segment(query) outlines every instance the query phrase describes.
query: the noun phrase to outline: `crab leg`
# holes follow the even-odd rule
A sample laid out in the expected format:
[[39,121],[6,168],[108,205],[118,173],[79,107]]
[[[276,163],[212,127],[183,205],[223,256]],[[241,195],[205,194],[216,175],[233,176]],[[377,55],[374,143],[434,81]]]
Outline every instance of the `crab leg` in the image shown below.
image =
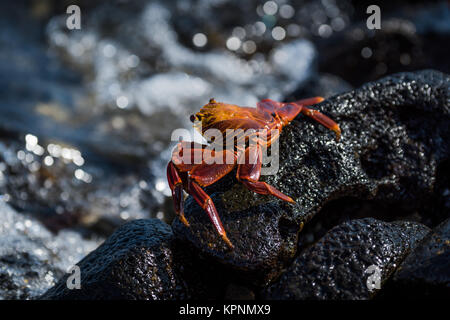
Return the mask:
[[293,203],[295,202],[293,199],[286,195],[281,192],[274,187],[262,181],[258,181],[260,177],[261,172],[262,160],[262,152],[260,144],[256,144],[248,147],[242,155],[246,158],[244,163],[238,165],[237,174],[237,179],[243,183],[248,189],[260,194],[266,195],[270,194],[282,200]]
[[[210,197],[202,190],[200,186],[207,186],[212,184],[220,179],[227,174],[234,168],[236,161],[236,157],[234,152],[226,150],[218,152],[212,150],[200,164],[194,164],[195,153],[199,151],[203,155],[205,145],[192,142],[182,142],[177,145],[172,154],[172,161],[168,163],[167,172],[168,181],[172,192],[175,210],[181,221],[189,228],[189,224],[184,215],[183,185],[187,190],[187,192],[193,196],[196,201],[207,213],[215,228],[227,245],[234,248],[227,236],[215,207]],[[206,163],[207,160],[221,160],[221,163]],[[184,182],[181,176],[186,175],[188,172],[190,177]]]
[[321,124],[327,128],[335,132],[336,136],[336,140],[339,141],[341,135],[341,131],[339,125],[334,121],[325,115],[318,111],[313,109],[305,108],[307,107],[302,107],[301,113],[313,119]]
[[[234,152],[227,150],[218,152],[214,152],[210,155],[219,159],[221,156],[222,163],[211,163],[213,164],[203,163],[195,167],[189,174],[188,193],[192,195],[198,204],[205,210],[214,226],[217,231],[230,248],[234,248],[231,242],[228,238],[222,224],[216,208],[213,202],[200,186],[208,186],[219,180],[230,172],[235,167],[236,159]],[[227,159],[232,161],[232,163],[227,163]]]
[[295,104],[301,105],[302,107],[300,112],[305,115],[313,119],[321,124],[327,128],[335,132],[337,141],[340,139],[341,131],[337,123],[325,115],[320,112],[316,110],[305,107],[307,106],[315,104],[322,102],[325,99],[321,97],[314,97],[312,98],[304,99],[296,101]]
[[167,173],[168,183],[170,188],[172,192],[172,196],[174,204],[174,208],[176,213],[179,217],[181,221],[185,226],[189,227],[189,224],[185,217],[184,212],[184,207],[183,186],[183,182],[179,174],[177,169],[172,161],[169,161],[167,168]]
[[325,100],[323,97],[317,96],[318,97],[314,97],[305,99],[303,99],[293,102],[296,104],[298,104],[304,106],[308,106],[316,104],[321,102]]
[[228,238],[219,216],[216,208],[212,200],[198,184],[193,180],[189,179],[188,187],[188,191],[193,197],[200,206],[205,210],[214,226],[217,231],[220,235],[224,241],[230,248],[235,248],[231,242]]

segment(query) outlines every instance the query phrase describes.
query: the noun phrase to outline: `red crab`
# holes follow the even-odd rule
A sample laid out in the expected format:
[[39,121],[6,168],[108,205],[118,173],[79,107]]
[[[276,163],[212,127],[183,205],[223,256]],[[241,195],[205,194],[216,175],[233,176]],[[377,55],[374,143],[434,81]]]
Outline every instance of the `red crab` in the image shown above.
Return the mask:
[[[197,120],[195,127],[201,126],[201,134],[205,136],[205,131],[209,129],[218,129],[225,136],[227,129],[255,129],[254,133],[246,137],[241,136],[232,138],[237,140],[233,150],[211,151],[210,156],[233,160],[220,163],[212,163],[205,158],[195,164],[194,157],[195,152],[203,152],[208,145],[191,142],[180,142],[173,151],[171,160],[168,164],[167,169],[168,182],[171,190],[176,213],[183,224],[190,226],[184,215],[184,197],[183,190],[190,194],[207,213],[216,230],[229,247],[233,248],[232,242],[228,238],[217,211],[213,202],[201,187],[209,186],[219,180],[226,175],[237,165],[236,178],[249,189],[257,193],[266,195],[270,194],[282,200],[294,203],[294,200],[267,183],[259,181],[262,162],[262,148],[266,148],[278,138],[282,128],[288,124],[300,113],[312,118],[329,129],[335,131],[338,141],[341,133],[338,124],[318,111],[305,107],[324,101],[320,96],[289,103],[282,103],[267,99],[261,101],[257,104],[257,108],[245,107],[217,102],[212,98],[195,116],[191,116],[191,121]],[[261,133],[266,129],[266,138],[261,140]],[[239,144],[239,139],[245,139],[244,144]],[[248,144],[249,140],[257,143]]]

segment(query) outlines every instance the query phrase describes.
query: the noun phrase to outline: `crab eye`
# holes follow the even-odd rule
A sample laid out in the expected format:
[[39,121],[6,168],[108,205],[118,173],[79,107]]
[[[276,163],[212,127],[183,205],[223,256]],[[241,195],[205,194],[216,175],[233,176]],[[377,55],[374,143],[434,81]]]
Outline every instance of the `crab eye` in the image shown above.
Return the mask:
[[192,115],[190,116],[190,120],[193,124],[196,118],[195,115]]
[[275,118],[276,117],[276,113],[274,111],[273,113],[272,111],[271,116]]

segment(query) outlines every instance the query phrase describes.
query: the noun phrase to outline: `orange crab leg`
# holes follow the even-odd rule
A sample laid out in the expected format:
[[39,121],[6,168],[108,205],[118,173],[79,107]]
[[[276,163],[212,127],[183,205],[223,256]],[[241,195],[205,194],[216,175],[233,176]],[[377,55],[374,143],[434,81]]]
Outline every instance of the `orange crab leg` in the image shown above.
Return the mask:
[[305,108],[307,107],[302,107],[301,112],[303,114],[313,119],[321,124],[327,128],[335,132],[337,141],[339,141],[341,135],[341,131],[339,125],[334,121],[325,115],[318,111],[313,109]]
[[[230,172],[235,167],[236,159],[236,155],[231,151],[225,150],[217,153],[212,152],[211,156],[221,157],[223,163],[214,163],[210,164],[204,163],[195,167],[190,173],[188,188],[188,192],[192,195],[199,205],[205,210],[214,226],[216,230],[229,247],[234,248],[231,242],[228,238],[222,224],[216,208],[213,202],[200,186],[207,186],[212,184],[219,180]],[[226,163],[226,159],[233,159],[233,163]]]
[[167,173],[168,183],[170,188],[172,192],[172,196],[174,204],[174,208],[176,213],[179,217],[182,223],[188,227],[189,227],[189,224],[185,217],[184,212],[184,207],[183,186],[183,182],[179,174],[177,169],[172,161],[169,161],[167,168]]
[[253,182],[248,180],[241,180],[244,185],[250,190],[263,195],[272,195],[284,201],[290,202],[291,203],[295,203],[295,201],[290,197],[284,194],[278,190],[274,187],[266,183],[261,181],[257,181]]
[[310,117],[324,126],[329,129],[335,132],[338,140],[340,139],[341,131],[337,123],[325,115],[320,112],[316,110],[307,108],[306,106],[314,105],[323,101],[325,99],[322,97],[314,97],[296,101],[291,103],[282,103],[268,99],[263,100],[258,103],[257,108],[263,111],[271,113],[273,112],[280,117],[284,125],[291,121],[300,113]]
[[[293,199],[286,195],[281,192],[274,187],[262,181],[258,181],[260,177],[262,162],[262,153],[261,146],[257,144],[247,148],[242,156],[245,156],[245,163],[239,164],[237,172],[237,179],[243,183],[248,189],[260,194],[266,195],[270,194],[282,200],[293,203],[295,202]],[[256,159],[256,163],[252,163],[251,159]]]
[[304,106],[308,106],[320,103],[320,102],[324,101],[324,98],[319,96],[316,97],[315,97],[304,99],[303,99],[293,102],[296,104],[298,104]]
[[341,131],[337,123],[317,110],[307,108],[306,106],[314,105],[323,101],[325,99],[322,97],[312,97],[314,98],[309,98],[296,101],[294,103],[302,106],[301,113],[313,119],[321,124],[327,128],[335,132],[337,140],[339,141],[341,133]]
[[[269,99],[264,99],[257,103],[257,108],[263,111],[265,111],[269,113],[276,112],[281,109],[285,106],[289,104],[294,104],[302,106],[308,106],[316,104],[321,102],[324,101],[324,97],[316,96],[318,97],[314,97],[300,100],[290,103],[284,103],[276,101]],[[297,115],[300,110],[294,110],[292,111],[296,114],[291,116],[293,116]]]
[[283,105],[283,103],[279,102],[269,99],[263,99],[257,103],[257,109],[270,113],[274,112],[281,108]]
[[[178,151],[174,153],[175,160],[178,160],[176,165],[171,161],[168,166],[168,177],[169,185],[171,189],[175,207],[175,211],[179,214],[181,220],[187,227],[188,225],[183,212],[183,202],[182,195],[183,181],[180,176],[179,172],[185,172],[188,167],[190,171],[186,189],[188,193],[192,195],[196,201],[203,209],[207,213],[215,228],[229,247],[234,248],[231,242],[228,238],[224,229],[217,211],[212,200],[203,190],[200,186],[208,186],[219,180],[234,168],[236,161],[236,155],[231,151],[227,150],[216,152],[213,149],[208,156],[213,157],[218,160],[220,159],[222,163],[206,163],[211,158],[205,158],[201,164],[184,164],[181,160],[183,153],[190,152],[190,156],[189,160],[193,160],[193,151],[205,151],[197,148],[203,145],[184,143],[180,143]],[[230,159],[233,161],[231,163],[227,163]]]
[[193,197],[200,206],[205,210],[214,226],[217,231],[228,246],[233,249],[234,247],[230,240],[228,238],[217,211],[214,204],[212,200],[196,182],[190,179],[189,180],[188,187],[188,191]]

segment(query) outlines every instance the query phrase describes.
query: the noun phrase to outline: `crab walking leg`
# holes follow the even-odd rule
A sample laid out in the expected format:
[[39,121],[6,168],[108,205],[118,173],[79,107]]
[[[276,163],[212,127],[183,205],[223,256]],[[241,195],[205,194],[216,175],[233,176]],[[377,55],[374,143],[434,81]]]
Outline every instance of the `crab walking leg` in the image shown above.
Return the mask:
[[258,181],[260,177],[262,162],[262,152],[261,147],[258,142],[258,144],[249,146],[245,151],[245,153],[241,156],[245,156],[245,162],[238,165],[237,174],[237,179],[243,183],[248,189],[260,194],[266,195],[270,194],[280,199],[288,202],[295,203],[295,201],[290,197],[284,194],[278,190],[274,187],[262,181]]
[[220,235],[224,241],[230,248],[235,248],[231,242],[228,238],[217,211],[214,204],[212,200],[198,184],[194,180],[189,179],[188,187],[188,191],[208,215],[215,228]]
[[313,109],[305,108],[307,107],[302,107],[301,112],[303,114],[313,119],[321,124],[327,128],[335,132],[337,141],[339,141],[341,135],[341,131],[339,125],[334,121],[325,115],[318,111]]
[[185,217],[184,212],[184,207],[183,186],[183,182],[178,173],[179,172],[171,160],[167,167],[167,174],[168,182],[170,189],[171,189],[175,212],[179,216],[180,220],[185,226],[189,227],[189,224]]
[[296,104],[298,104],[304,106],[308,106],[316,104],[321,102],[325,100],[323,97],[317,96],[319,97],[314,97],[300,100],[293,102]]

